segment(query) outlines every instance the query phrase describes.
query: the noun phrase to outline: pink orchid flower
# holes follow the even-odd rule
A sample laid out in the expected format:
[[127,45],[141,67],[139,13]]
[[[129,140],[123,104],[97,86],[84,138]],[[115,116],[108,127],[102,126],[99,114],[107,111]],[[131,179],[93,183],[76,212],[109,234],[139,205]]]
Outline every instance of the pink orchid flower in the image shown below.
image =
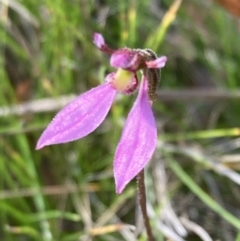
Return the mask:
[[137,98],[127,118],[125,126],[119,143],[118,144],[114,159],[114,175],[116,186],[116,191],[119,195],[128,183],[141,171],[150,160],[156,147],[157,139],[157,130],[155,121],[151,106],[153,99],[151,96],[155,94],[157,83],[150,83],[155,81],[153,77],[158,77],[158,69],[164,67],[167,60],[165,56],[158,58],[150,49],[135,49],[123,48],[115,50],[106,45],[104,39],[101,34],[94,33],[94,44],[102,51],[111,55],[110,62],[111,66],[117,68],[117,71],[109,74],[106,78],[104,83],[86,92],[78,97],[61,110],[54,118],[42,134],[35,149],[39,149],[45,146],[73,141],[82,138],[95,130],[103,121],[106,117],[114,100],[116,93],[129,94],[133,93],[138,87],[138,81],[136,73],[140,69],[143,75]]

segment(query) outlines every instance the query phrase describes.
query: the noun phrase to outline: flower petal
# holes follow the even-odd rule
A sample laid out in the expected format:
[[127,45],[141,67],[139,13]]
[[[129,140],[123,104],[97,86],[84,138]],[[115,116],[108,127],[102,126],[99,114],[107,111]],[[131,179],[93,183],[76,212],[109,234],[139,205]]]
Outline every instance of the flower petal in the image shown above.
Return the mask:
[[98,33],[94,33],[94,40],[93,41],[96,46],[101,49],[105,44],[105,41],[102,35]]
[[105,41],[102,35],[98,33],[94,33],[93,39],[93,43],[102,51],[108,54],[112,54],[115,50],[111,48],[107,45],[106,46]]
[[110,64],[112,67],[126,69],[124,70],[136,71],[140,66],[140,65],[144,63],[143,60],[143,58],[134,50],[126,48],[123,48],[118,50],[113,53],[110,60]]
[[167,57],[165,56],[161,56],[163,57],[160,57],[152,61],[147,61],[146,64],[148,68],[162,68],[164,67],[167,60]]
[[64,143],[78,139],[83,137],[87,135],[96,129],[102,122],[105,118],[113,102],[116,91],[110,84],[106,83],[92,89],[81,95],[61,110],[55,117],[43,133],[38,142],[36,149],[39,149],[45,146],[53,144]]
[[114,174],[116,186],[116,191],[119,195],[128,183],[141,171],[150,160],[152,156],[156,146],[157,140],[157,132],[156,125],[152,110],[148,98],[147,84],[147,79],[144,79],[141,84],[138,96],[128,116],[123,132],[121,139],[117,147],[114,162]]

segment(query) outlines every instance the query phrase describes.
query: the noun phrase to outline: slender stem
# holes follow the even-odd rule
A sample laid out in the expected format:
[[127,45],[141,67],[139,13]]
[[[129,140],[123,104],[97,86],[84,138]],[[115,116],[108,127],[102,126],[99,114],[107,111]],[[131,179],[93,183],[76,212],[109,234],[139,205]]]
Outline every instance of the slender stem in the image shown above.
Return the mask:
[[142,212],[144,223],[146,230],[148,238],[148,241],[155,241],[155,239],[152,233],[152,231],[150,225],[149,218],[147,213],[146,198],[145,186],[144,179],[144,170],[142,170],[137,176],[138,194],[140,206]]

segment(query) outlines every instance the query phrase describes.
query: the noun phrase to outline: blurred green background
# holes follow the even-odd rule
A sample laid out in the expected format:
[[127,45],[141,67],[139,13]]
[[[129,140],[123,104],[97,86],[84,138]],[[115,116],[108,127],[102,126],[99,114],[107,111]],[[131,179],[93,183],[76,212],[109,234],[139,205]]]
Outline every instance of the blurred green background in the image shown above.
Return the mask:
[[154,234],[158,240],[240,240],[240,189],[239,163],[240,131],[240,93],[238,89],[240,85],[240,20],[236,15],[240,14],[238,1],[225,1],[236,10],[235,16],[216,3],[209,0],[198,1],[194,0],[177,1],[167,0],[124,0],[120,1],[104,0],[45,0],[41,1],[23,0],[0,0],[0,218],[0,240],[42,240],[51,241],[92,240],[101,241],[146,240],[136,195],[136,183],[133,181],[120,196],[116,195],[112,172],[113,156],[127,115],[136,96],[120,96],[114,104],[106,120],[96,131],[83,139],[68,144],[52,146],[36,151],[35,145],[43,130],[61,107],[72,98],[72,94],[77,95],[103,82],[106,74],[112,71],[109,62],[109,57],[99,51],[92,43],[93,32],[101,32],[109,46],[116,48],[127,46],[133,48],[152,48],[159,56],[165,55],[169,58],[166,67],[162,69],[157,101],[153,107],[158,127],[159,144],[154,156],[146,171],[146,180],[149,214]]

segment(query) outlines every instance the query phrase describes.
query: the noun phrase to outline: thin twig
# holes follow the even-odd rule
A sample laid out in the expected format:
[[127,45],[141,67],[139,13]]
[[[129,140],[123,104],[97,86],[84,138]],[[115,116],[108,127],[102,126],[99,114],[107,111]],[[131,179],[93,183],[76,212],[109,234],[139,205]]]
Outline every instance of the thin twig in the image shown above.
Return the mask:
[[148,214],[147,215],[146,198],[145,186],[144,179],[144,170],[142,170],[137,176],[138,193],[139,201],[141,209],[141,210],[143,217],[144,223],[146,230],[148,238],[148,241],[155,241],[155,239],[153,236],[152,231],[150,225]]
[[22,188],[18,190],[1,190],[0,193],[0,200],[10,199],[24,197],[31,197],[36,195],[36,193],[40,191],[43,195],[59,195],[71,193],[80,192],[96,192],[100,190],[100,186],[93,184],[87,184],[83,187],[75,185],[71,184],[73,185],[60,185],[50,186],[46,186],[40,189],[34,188]]
[[184,217],[181,217],[180,219],[184,226],[189,230],[196,234],[204,241],[212,241],[212,239],[209,234],[208,234],[206,230],[205,230],[199,225],[191,221]]
[[219,100],[223,101],[235,99],[239,99],[240,97],[240,91],[219,90],[217,89],[200,89],[170,90],[165,89],[165,90],[162,89],[157,92],[157,100],[160,101],[170,102],[173,101],[202,101],[206,102],[213,101],[219,101]]
[[[214,89],[188,90],[172,90],[162,89],[157,92],[157,101],[166,102],[183,101],[187,101],[191,100],[191,104],[194,101],[208,102],[211,101],[219,101],[219,100],[223,101],[235,99],[240,99],[240,91],[227,91]],[[23,115],[29,113],[33,113],[50,112],[58,110],[76,98],[76,95],[67,95],[65,96],[61,96],[57,98],[47,98],[36,100],[31,101],[21,104],[9,106],[0,106],[0,117],[6,116],[15,115]]]
[[31,101],[26,102],[22,104],[14,105],[10,106],[0,107],[0,115],[1,117],[5,116],[16,115],[23,115],[29,113],[33,113],[48,112],[55,111],[61,108],[73,100],[76,96],[74,95],[69,95],[67,96],[63,96],[56,98],[47,98]]

